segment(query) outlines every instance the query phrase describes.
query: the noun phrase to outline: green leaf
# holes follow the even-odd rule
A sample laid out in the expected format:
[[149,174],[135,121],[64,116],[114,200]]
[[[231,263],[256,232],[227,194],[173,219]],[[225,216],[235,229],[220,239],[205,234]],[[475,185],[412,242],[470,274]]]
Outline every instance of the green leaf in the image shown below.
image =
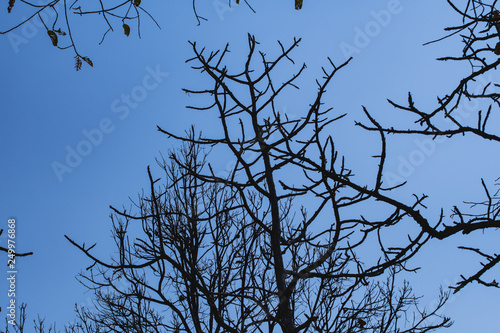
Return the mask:
[[134,4],[136,7],[140,6],[141,2],[141,0],[134,0]]
[[130,27],[126,24],[124,23],[123,25],[124,33],[127,37],[129,36],[130,32]]
[[47,30],[47,34],[48,34],[52,42],[53,46],[57,46],[58,42],[58,38],[56,33],[55,32],[51,30]]

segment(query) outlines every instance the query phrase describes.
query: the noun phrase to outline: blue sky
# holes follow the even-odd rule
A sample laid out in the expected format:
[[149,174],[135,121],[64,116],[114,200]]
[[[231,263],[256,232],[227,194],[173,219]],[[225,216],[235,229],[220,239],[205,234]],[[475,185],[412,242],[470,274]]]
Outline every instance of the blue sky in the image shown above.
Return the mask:
[[[304,40],[293,56],[297,63],[306,62],[308,67],[301,81],[303,88],[280,106],[290,114],[301,114],[293,100],[311,99],[314,93],[314,80],[330,56],[338,65],[352,54],[355,60],[334,79],[325,101],[349,116],[343,120],[346,125],[333,135],[355,169],[362,177],[364,161],[378,148],[370,135],[353,126],[354,120],[364,120],[361,105],[365,106],[383,122],[399,119],[385,99],[404,102],[408,91],[412,91],[419,105],[433,107],[437,97],[452,88],[468,68],[434,61],[438,57],[460,51],[461,45],[447,41],[423,47],[423,43],[442,36],[444,27],[460,22],[444,1],[385,0],[338,2],[305,0],[302,11],[294,11],[292,1],[254,2],[255,14],[242,4],[227,8],[222,0],[199,3],[198,12],[209,20],[198,26],[189,3],[168,3],[144,0],[143,5],[150,10],[162,29],[143,16],[140,40],[134,25],[129,38],[124,35],[117,21],[115,33],[109,33],[102,45],[98,44],[107,27],[96,17],[74,17],[74,33],[80,53],[93,59],[94,69],[85,64],[80,72],[73,70],[73,54],[53,47],[45,31],[37,26],[0,37],[0,94],[2,103],[0,115],[0,207],[2,228],[7,229],[7,218],[16,217],[18,251],[35,251],[33,256],[18,261],[17,302],[27,302],[30,316],[41,315],[61,326],[73,319],[73,304],[88,304],[91,296],[73,277],[90,262],[65,240],[64,233],[79,242],[98,243],[96,250],[107,258],[112,247],[109,205],[125,206],[148,184],[146,170],[160,154],[177,145],[156,131],[156,125],[181,133],[192,124],[202,131],[217,131],[217,124],[211,114],[185,110],[186,105],[202,102],[183,94],[181,88],[197,88],[204,79],[185,62],[192,54],[188,39],[212,50],[230,44],[235,65],[247,51],[246,33],[254,34],[267,54],[279,52],[277,39],[288,45],[297,36]],[[398,195],[405,199],[413,192],[430,194],[429,211],[434,211],[465,199],[481,199],[480,176],[491,183],[497,176],[495,146],[476,140],[447,140],[430,146],[417,137],[390,138],[387,170],[409,182]],[[424,268],[416,278],[411,277],[417,293],[424,294],[423,305],[432,303],[440,284],[454,283],[461,273],[472,272],[474,259],[454,249],[460,241],[496,245],[492,235],[477,235],[471,239],[434,242],[414,260]],[[498,292],[473,285],[458,294],[445,310],[457,323],[447,332],[497,332],[499,311]],[[18,3],[10,16],[2,9],[0,29],[10,28],[17,19],[30,14]],[[6,294],[6,280],[2,279],[0,294]],[[0,305],[5,310],[7,297],[1,296]],[[55,172],[54,165],[67,167]],[[220,162],[222,170],[229,160]]]

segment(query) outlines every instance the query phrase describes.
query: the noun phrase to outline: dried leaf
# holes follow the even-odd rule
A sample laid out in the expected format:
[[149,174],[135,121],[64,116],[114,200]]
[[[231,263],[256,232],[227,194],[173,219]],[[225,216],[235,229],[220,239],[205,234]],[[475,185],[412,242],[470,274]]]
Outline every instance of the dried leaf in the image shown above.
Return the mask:
[[82,57],[83,60],[92,67],[93,67],[93,62],[87,57]]
[[124,33],[127,37],[129,36],[130,32],[130,27],[126,24],[124,23],[123,25]]
[[48,34],[52,42],[53,46],[57,46],[58,42],[58,38],[56,33],[55,32],[51,30],[47,30],[47,34]]
[[500,42],[498,42],[495,47],[494,52],[496,55],[500,55]]
[[300,10],[302,8],[303,0],[295,0],[295,8],[296,10]]
[[75,67],[76,71],[82,70],[81,69],[82,65],[82,61],[79,56],[75,56]]
[[55,31],[54,29],[54,32],[62,36],[65,36],[66,34],[65,32],[60,29],[56,29]]
[[136,7],[140,6],[141,2],[141,0],[134,0],[134,4]]
[[8,13],[11,13],[11,11],[15,3],[15,0],[9,0]]

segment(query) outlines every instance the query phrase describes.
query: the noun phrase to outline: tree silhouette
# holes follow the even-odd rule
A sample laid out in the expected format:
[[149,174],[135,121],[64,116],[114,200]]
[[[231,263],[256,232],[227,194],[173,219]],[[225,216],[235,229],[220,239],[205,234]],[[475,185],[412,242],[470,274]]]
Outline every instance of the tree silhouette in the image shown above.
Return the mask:
[[[388,100],[396,110],[405,112],[415,117],[414,123],[407,128],[398,123],[392,127],[358,123],[358,125],[368,130],[400,135],[425,135],[433,138],[440,137],[454,138],[466,135],[479,137],[487,141],[500,142],[500,131],[492,122],[498,121],[498,111],[500,94],[499,85],[494,79],[497,68],[500,64],[500,13],[497,9],[497,1],[488,1],[468,0],[462,10],[450,0],[449,5],[462,17],[462,24],[446,28],[451,33],[434,42],[459,36],[464,46],[461,54],[457,56],[447,56],[437,59],[443,61],[449,61],[468,64],[471,71],[462,78],[454,89],[443,97],[438,97],[438,104],[433,110],[422,110],[413,99],[412,94],[408,93],[408,102],[404,105]],[[432,238],[443,239],[459,234],[464,234],[500,228],[500,201],[498,196],[500,184],[497,179],[495,184],[489,186],[481,179],[485,194],[484,202],[463,201],[470,206],[469,212],[459,208],[458,204],[452,208],[450,222],[439,227],[430,227],[421,216],[419,224]],[[487,263],[481,263],[482,268],[468,277],[462,276],[462,280],[453,287],[456,293],[470,283],[475,281],[485,286],[500,287],[497,281],[484,281],[481,276],[500,262],[500,254],[487,254],[480,248],[465,246],[458,247],[478,254]],[[446,220],[443,211],[439,220]]]
[[[158,130],[179,141],[179,148],[158,161],[162,174],[160,179],[148,167],[149,187],[129,209],[112,208],[113,235],[118,253],[109,262],[94,255],[93,248],[65,236],[92,261],[80,280],[95,292],[97,309],[77,309],[78,321],[66,328],[66,332],[245,332],[249,331],[312,332],[426,332],[451,325],[450,319],[439,315],[448,293],[440,293],[436,308],[422,310],[408,283],[401,276],[418,268],[411,266],[411,258],[431,239],[441,239],[500,227],[498,192],[482,181],[486,200],[478,202],[465,201],[471,206],[470,212],[454,205],[450,219],[443,212],[438,216],[426,217],[424,202],[427,197],[414,195],[412,201],[397,200],[390,191],[404,184],[388,188],[383,182],[387,135],[425,135],[433,138],[472,135],[491,141],[499,141],[500,135],[491,124],[497,117],[498,87],[492,76],[500,62],[500,15],[495,2],[468,0],[462,10],[450,0],[449,5],[462,17],[462,24],[447,28],[451,33],[443,38],[460,37],[464,45],[461,55],[439,58],[443,61],[465,62],[471,69],[450,93],[440,98],[434,110],[421,110],[409,92],[407,104],[388,101],[397,110],[415,116],[415,122],[406,128],[401,124],[382,124],[365,108],[367,120],[356,125],[374,133],[380,141],[380,151],[376,152],[371,183],[361,182],[329,133],[342,124],[344,115],[324,106],[323,99],[326,89],[350,60],[339,65],[330,60],[321,80],[316,81],[318,91],[303,108],[305,113],[296,118],[279,111],[277,104],[298,87],[298,79],[307,66],[294,64],[291,54],[301,41],[295,39],[289,48],[279,43],[280,54],[271,60],[258,50],[254,36],[248,36],[249,53],[240,69],[227,68],[229,47],[208,53],[193,43],[193,67],[211,80],[211,86],[184,91],[205,99],[206,105],[189,107],[194,110],[215,113],[219,126],[218,134],[207,136],[192,129],[181,135],[159,126]],[[485,281],[482,276],[500,261],[500,255],[487,253],[480,247],[460,246],[465,250],[474,252],[487,262],[453,287],[456,292],[475,281],[486,286],[500,287],[496,281]],[[112,9],[93,12],[76,11],[78,15],[99,14],[118,17],[127,36],[131,29],[126,20],[139,18],[141,3],[136,0]],[[288,63],[296,71],[282,83],[275,84],[275,69]],[[59,47],[58,37],[65,33],[54,24],[47,31],[52,43]],[[92,65],[91,60],[79,54],[69,33],[79,69],[84,61]],[[221,156],[234,161],[226,172],[218,172]],[[464,100],[478,105],[472,115],[463,111]],[[119,8],[136,11],[137,16],[112,13]],[[43,320],[39,320],[37,331],[56,330],[42,326]],[[55,2],[39,9],[53,9]]]
[[[98,310],[85,312],[85,319],[106,328],[102,332],[314,332],[426,332],[451,325],[450,320],[437,314],[448,296],[442,292],[434,309],[420,309],[409,284],[397,278],[399,273],[417,270],[409,266],[409,261],[430,238],[425,230],[398,228],[410,220],[420,222],[415,212],[424,198],[416,198],[410,207],[388,197],[382,183],[385,158],[385,134],[381,129],[378,134],[381,146],[373,172],[372,184],[357,183],[353,172],[335,146],[331,131],[344,116],[324,107],[322,99],[333,78],[349,61],[337,66],[330,60],[311,104],[304,104],[305,113],[295,120],[279,112],[276,106],[289,90],[298,88],[296,82],[306,66],[302,65],[283,83],[275,85],[272,71],[288,62],[294,67],[291,54],[301,41],[296,39],[288,48],[279,43],[281,53],[272,61],[256,49],[258,43],[249,34],[247,59],[240,69],[230,71],[225,65],[229,47],[208,54],[193,42],[193,68],[210,77],[212,86],[185,92],[208,98],[207,106],[189,108],[215,113],[219,120],[218,136],[206,137],[192,129],[182,136],[158,127],[158,130],[183,143],[166,158],[158,160],[163,173],[163,183],[148,167],[149,189],[140,195],[132,210],[113,208],[112,220],[117,254],[110,262],[100,259],[92,253],[93,246],[85,246],[68,237],[92,262],[80,279],[89,288],[95,291]],[[219,155],[234,158],[234,165],[223,175],[214,170]]]

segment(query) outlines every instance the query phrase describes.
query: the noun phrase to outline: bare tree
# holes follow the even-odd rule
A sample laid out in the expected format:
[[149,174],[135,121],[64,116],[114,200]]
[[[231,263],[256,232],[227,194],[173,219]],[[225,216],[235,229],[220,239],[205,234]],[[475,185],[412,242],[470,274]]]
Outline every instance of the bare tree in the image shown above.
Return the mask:
[[[112,221],[117,254],[110,262],[93,255],[93,246],[81,245],[67,236],[92,262],[80,280],[96,292],[97,312],[86,312],[91,321],[116,332],[380,332],[426,332],[452,324],[449,319],[438,314],[448,295],[442,292],[434,309],[420,309],[415,296],[407,282],[396,280],[399,273],[418,269],[409,267],[409,261],[430,238],[426,230],[399,228],[410,219],[422,224],[417,210],[423,199],[419,197],[409,206],[386,196],[392,190],[381,187],[386,154],[384,130],[378,133],[381,147],[374,164],[372,184],[357,183],[353,173],[335,146],[331,131],[344,116],[324,107],[322,99],[333,78],[349,61],[337,66],[330,60],[311,103],[304,105],[305,113],[295,120],[279,112],[276,106],[289,90],[298,88],[296,84],[306,65],[299,66],[293,75],[276,86],[272,78],[274,70],[292,61],[291,53],[301,42],[295,39],[288,49],[279,42],[281,53],[272,61],[256,49],[258,42],[248,35],[249,54],[241,69],[232,72],[224,65],[230,48],[206,54],[193,43],[193,67],[212,79],[211,87],[185,92],[208,97],[207,106],[189,108],[217,114],[220,127],[217,137],[206,137],[192,129],[183,136],[158,128],[162,132],[181,141],[181,147],[158,161],[164,176],[163,185],[148,167],[149,185],[148,194],[142,193],[131,209],[113,209]],[[235,162],[224,176],[215,171],[217,158],[229,155]]]
[[[428,332],[451,324],[449,319],[438,314],[448,295],[441,292],[436,308],[421,309],[408,283],[397,279],[404,272],[414,272],[409,261],[430,238],[444,239],[457,234],[498,228],[500,205],[497,195],[483,182],[486,198],[483,202],[468,202],[476,208],[486,208],[481,213],[467,212],[454,206],[449,224],[444,214],[429,218],[423,213],[425,195],[417,196],[409,203],[391,197],[392,189],[383,185],[387,134],[441,136],[474,135],[497,142],[500,136],[490,124],[498,107],[498,86],[489,76],[500,63],[500,13],[496,9],[496,2],[468,0],[464,10],[448,1],[464,20],[461,25],[449,28],[449,38],[460,34],[465,46],[460,56],[440,58],[444,61],[466,61],[472,70],[450,94],[438,99],[438,107],[429,111],[419,109],[409,93],[407,106],[390,101],[395,108],[416,116],[415,126],[403,129],[382,125],[364,108],[369,124],[357,124],[377,134],[380,141],[370,183],[360,182],[329,134],[345,116],[325,107],[322,101],[327,87],[348,61],[337,66],[331,59],[322,79],[317,81],[318,91],[298,119],[278,111],[279,100],[291,89],[298,89],[298,79],[306,67],[298,65],[296,73],[278,85],[273,78],[274,70],[288,61],[294,66],[290,53],[301,43],[296,39],[288,49],[279,42],[281,53],[272,61],[256,49],[258,44],[252,36],[248,37],[249,52],[245,63],[236,72],[225,67],[229,47],[208,54],[193,42],[193,67],[211,79],[212,86],[185,91],[209,99],[208,103],[190,109],[218,114],[220,130],[218,136],[205,136],[192,129],[183,136],[158,127],[159,131],[182,142],[180,148],[158,162],[163,174],[163,182],[148,168],[149,188],[147,193],[142,193],[131,209],[113,209],[112,222],[117,254],[109,261],[98,258],[87,245],[66,238],[92,261],[80,279],[96,296],[96,311],[78,309],[78,322],[67,328],[65,332],[245,332],[250,331],[313,332]],[[456,292],[473,281],[498,288],[497,281],[484,281],[481,276],[500,261],[500,255],[486,253],[480,248],[461,246],[466,250],[475,252],[487,261],[482,268],[454,286]],[[477,117],[464,117],[460,111],[463,101],[478,101]],[[229,155],[235,162],[224,174],[216,171],[218,158]],[[54,43],[55,24],[48,34]],[[41,333],[44,327],[40,321],[35,327]],[[412,221],[415,228],[400,228]],[[476,89],[478,80],[486,82]]]
[[[406,128],[399,124],[394,127],[358,123],[358,125],[368,130],[400,135],[408,134],[429,136],[433,138],[445,136],[449,138],[460,137],[465,135],[479,137],[487,141],[500,142],[500,134],[498,125],[500,101],[500,85],[494,80],[500,63],[500,12],[496,1],[467,0],[463,9],[448,0],[449,5],[462,17],[462,24],[444,29],[451,33],[435,42],[456,37],[460,37],[464,47],[459,56],[447,56],[437,59],[442,61],[464,63],[465,69],[470,68],[470,73],[465,75],[451,92],[437,99],[437,106],[431,110],[420,109],[409,92],[407,104],[400,104],[389,100],[390,104],[398,110],[414,115],[414,123]],[[451,210],[450,221],[437,227],[431,226],[424,222],[419,223],[423,230],[433,238],[444,239],[459,234],[466,234],[500,227],[500,209],[499,184],[497,179],[496,183],[487,185],[484,180],[481,180],[485,195],[484,201],[463,200],[470,208],[461,209],[457,203]],[[459,246],[462,249],[475,252],[485,261],[477,272],[465,277],[453,287],[456,292],[470,283],[475,281],[485,286],[500,287],[496,280],[486,281],[482,279],[482,275],[500,262],[500,254],[488,254],[478,247]],[[443,212],[439,220],[446,220]]]
[[[32,332],[39,333],[100,333],[111,332],[113,331],[107,330],[98,323],[94,321],[92,321],[87,310],[86,309],[75,307],[76,319],[72,322],[65,325],[64,332],[58,329],[55,323],[47,325],[46,323],[46,319],[39,316],[33,322],[33,328]],[[18,307],[19,313],[15,320],[10,320],[6,318],[5,329],[2,333],[7,333],[11,332],[18,333],[23,333],[30,330],[26,326],[27,312],[26,314],[27,303],[23,303]]]

